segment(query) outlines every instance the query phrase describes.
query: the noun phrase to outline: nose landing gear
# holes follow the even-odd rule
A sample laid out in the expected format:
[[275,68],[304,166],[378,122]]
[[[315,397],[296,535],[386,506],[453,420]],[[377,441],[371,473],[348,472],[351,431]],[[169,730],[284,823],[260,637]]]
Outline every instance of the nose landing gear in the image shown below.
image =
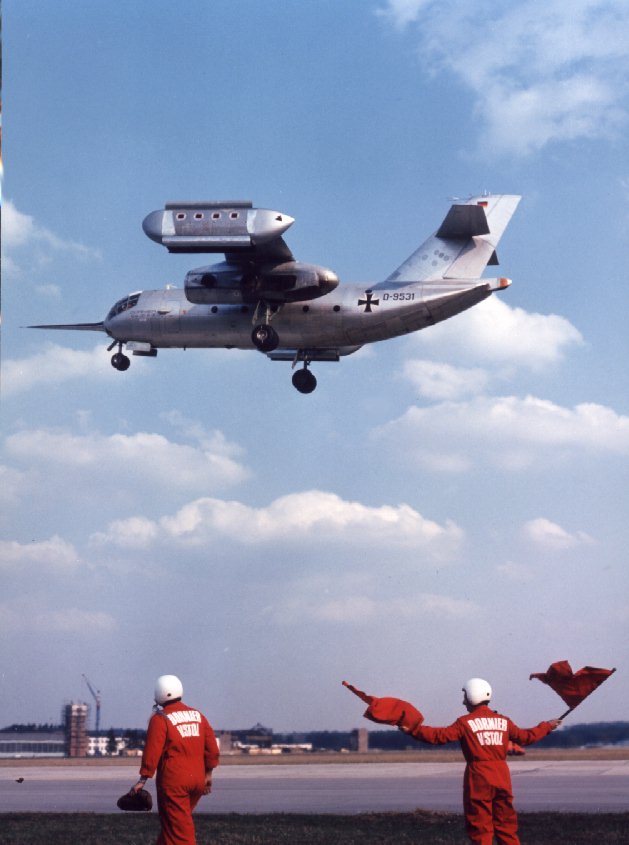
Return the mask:
[[[112,356],[111,361],[112,366],[119,371],[126,371],[130,365],[130,359],[126,355],[122,353],[122,341],[118,345],[118,351]],[[116,344],[114,343],[109,348],[110,351]]]

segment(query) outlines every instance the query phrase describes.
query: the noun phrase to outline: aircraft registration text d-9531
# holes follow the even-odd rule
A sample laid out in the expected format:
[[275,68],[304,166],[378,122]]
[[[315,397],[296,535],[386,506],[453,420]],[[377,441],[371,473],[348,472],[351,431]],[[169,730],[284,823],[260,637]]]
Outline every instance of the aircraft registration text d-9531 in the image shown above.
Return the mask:
[[411,292],[397,292],[391,293],[387,292],[381,295],[384,301],[392,300],[393,301],[411,301],[415,299],[415,291]]

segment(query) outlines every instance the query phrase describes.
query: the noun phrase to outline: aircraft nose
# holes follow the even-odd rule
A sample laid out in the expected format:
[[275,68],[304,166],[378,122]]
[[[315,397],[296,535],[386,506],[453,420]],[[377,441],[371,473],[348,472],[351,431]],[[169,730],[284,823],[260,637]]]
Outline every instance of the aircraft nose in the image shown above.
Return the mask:
[[280,237],[294,222],[294,218],[286,214],[268,209],[254,209],[248,222],[248,230],[254,243],[262,243]]
[[144,219],[142,223],[143,230],[150,239],[161,244],[163,235],[163,221],[164,211],[160,210],[156,210],[148,214]]

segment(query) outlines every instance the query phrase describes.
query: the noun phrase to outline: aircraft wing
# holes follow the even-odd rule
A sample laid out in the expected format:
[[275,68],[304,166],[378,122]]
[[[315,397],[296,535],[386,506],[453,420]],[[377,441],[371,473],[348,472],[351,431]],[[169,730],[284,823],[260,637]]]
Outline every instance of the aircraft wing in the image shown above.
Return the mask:
[[307,301],[325,295],[338,285],[338,277],[328,268],[297,261],[281,235],[295,222],[293,218],[281,212],[253,207],[249,200],[225,201],[175,201],[166,203],[164,209],[151,212],[143,221],[144,232],[152,240],[164,246],[172,253],[225,253],[225,262],[191,270],[186,276],[184,284],[187,299],[194,304],[281,303]]
[[496,247],[522,197],[515,195],[491,195],[474,197],[464,202],[453,204],[438,230],[425,241],[387,280],[376,287],[398,283],[403,284],[420,281],[459,280],[472,280],[480,278],[487,265],[498,264]]

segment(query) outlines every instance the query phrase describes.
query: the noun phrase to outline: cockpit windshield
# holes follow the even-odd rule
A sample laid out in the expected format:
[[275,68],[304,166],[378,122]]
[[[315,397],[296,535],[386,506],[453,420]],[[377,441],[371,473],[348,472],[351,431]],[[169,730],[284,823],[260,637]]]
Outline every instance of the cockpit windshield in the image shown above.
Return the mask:
[[120,300],[114,304],[107,316],[107,319],[111,319],[121,313],[134,307],[137,303],[141,293],[134,293]]

